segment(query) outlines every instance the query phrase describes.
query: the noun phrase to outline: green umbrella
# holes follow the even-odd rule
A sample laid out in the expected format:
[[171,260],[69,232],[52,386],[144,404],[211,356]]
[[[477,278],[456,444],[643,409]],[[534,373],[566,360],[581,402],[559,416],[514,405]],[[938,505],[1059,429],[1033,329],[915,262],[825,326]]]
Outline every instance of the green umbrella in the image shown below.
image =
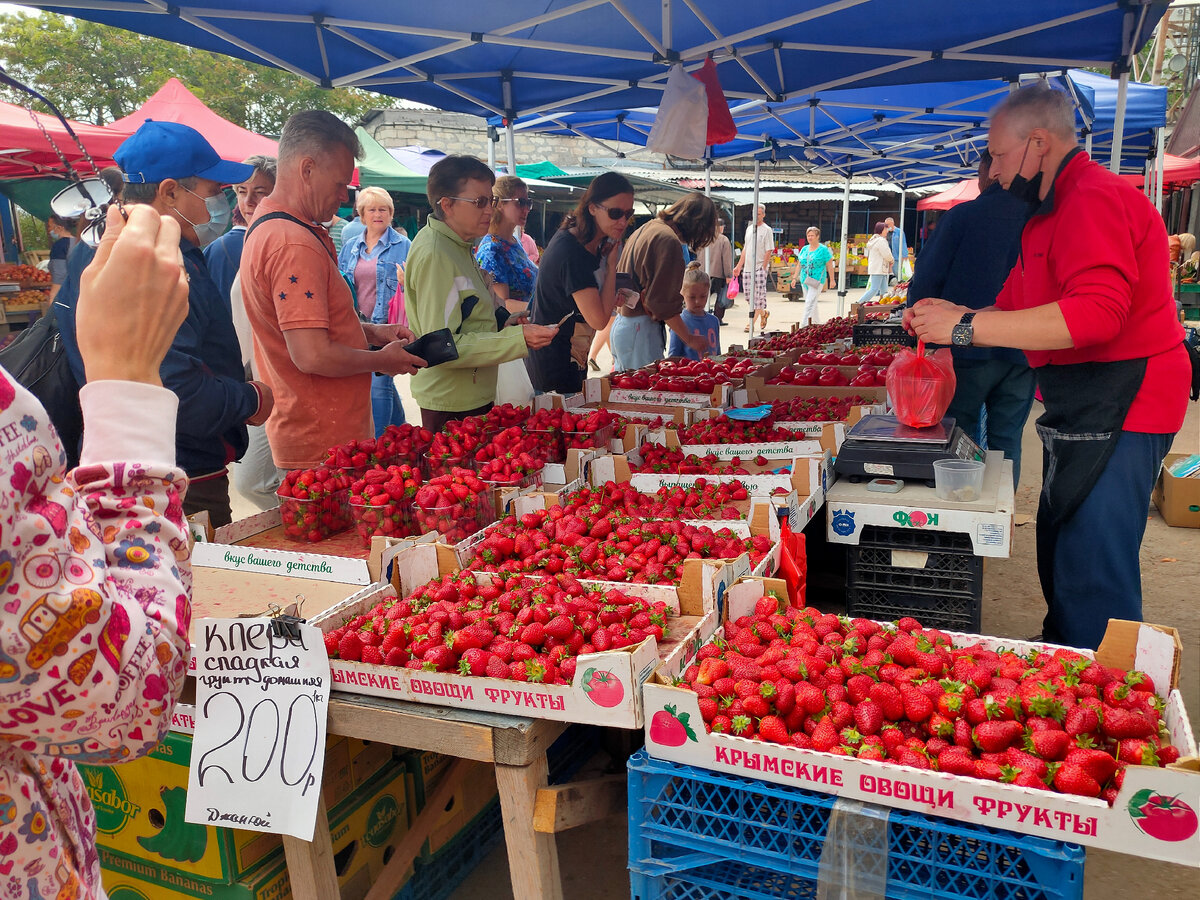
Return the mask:
[[50,200],[70,182],[57,178],[23,178],[0,181],[0,192],[17,205],[39,219],[46,220],[50,214]]

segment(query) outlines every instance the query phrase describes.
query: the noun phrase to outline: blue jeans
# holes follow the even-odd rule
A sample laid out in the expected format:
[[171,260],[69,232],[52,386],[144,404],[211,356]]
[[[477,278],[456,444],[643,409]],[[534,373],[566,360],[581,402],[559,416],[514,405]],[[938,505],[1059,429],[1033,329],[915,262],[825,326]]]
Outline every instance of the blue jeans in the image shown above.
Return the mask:
[[[1037,528],[1037,567],[1048,610],[1043,627],[1044,640],[1080,648],[1098,648],[1110,618],[1141,621],[1142,603],[1139,552],[1146,525],[1151,491],[1175,435],[1142,433],[1124,431],[1097,482],[1077,510],[1065,523],[1052,528],[1044,494],[1039,508]],[[1043,472],[1050,461],[1044,456]]]
[[401,425],[405,423],[405,414],[393,378],[387,375],[373,374],[371,386],[371,403],[376,437],[380,436],[388,425]]
[[629,317],[617,315],[609,338],[615,360],[615,370],[620,371],[640,368],[653,362],[664,358],[665,348],[664,326],[654,321],[648,316]]
[[878,275],[869,275],[867,288],[865,293],[861,296],[858,302],[861,304],[867,302],[877,296],[883,296],[887,289],[888,275],[884,274]]
[[[966,434],[988,449],[1001,450],[1013,463],[1013,484],[1015,489],[1019,481],[1022,433],[1033,401],[1035,386],[1035,374],[1029,366],[1000,360],[966,359],[955,358],[954,363],[957,386],[947,414],[953,417]],[[986,433],[981,426],[981,411],[986,408]]]

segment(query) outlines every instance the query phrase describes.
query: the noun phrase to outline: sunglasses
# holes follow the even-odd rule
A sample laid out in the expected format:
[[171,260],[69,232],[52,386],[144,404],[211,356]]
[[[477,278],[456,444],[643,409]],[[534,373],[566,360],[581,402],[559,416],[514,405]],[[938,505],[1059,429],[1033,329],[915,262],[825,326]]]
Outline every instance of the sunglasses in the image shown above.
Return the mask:
[[634,209],[623,209],[615,207],[609,207],[598,204],[594,204],[604,210],[607,214],[609,219],[615,221],[623,219],[627,220],[632,218],[634,214]]
[[525,209],[531,209],[533,205],[533,200],[526,198],[505,198],[498,201],[502,203],[507,203],[509,202],[514,203],[519,207]]
[[475,198],[453,197],[448,197],[445,199],[467,203],[479,210],[483,210],[489,207],[495,207],[499,201],[494,196],[482,196]]

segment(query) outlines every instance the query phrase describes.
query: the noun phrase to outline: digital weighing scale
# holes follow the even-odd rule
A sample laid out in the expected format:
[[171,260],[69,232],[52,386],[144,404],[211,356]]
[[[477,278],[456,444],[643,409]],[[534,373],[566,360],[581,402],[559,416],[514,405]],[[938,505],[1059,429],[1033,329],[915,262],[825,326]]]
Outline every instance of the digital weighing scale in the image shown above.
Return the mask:
[[944,418],[940,424],[924,428],[915,428],[902,425],[894,415],[873,414],[864,417],[850,429],[838,452],[834,467],[836,474],[853,482],[880,477],[886,477],[927,483],[931,488],[934,484],[934,462],[945,459],[984,460],[984,452],[950,417]]

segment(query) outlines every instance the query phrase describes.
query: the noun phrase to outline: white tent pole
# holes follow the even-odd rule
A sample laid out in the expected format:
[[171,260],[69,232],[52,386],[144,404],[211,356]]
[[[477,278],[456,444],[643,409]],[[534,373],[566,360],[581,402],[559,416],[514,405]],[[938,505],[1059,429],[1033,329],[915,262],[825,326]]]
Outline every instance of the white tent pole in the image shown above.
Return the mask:
[[[705,195],[711,197],[711,158],[706,158],[705,163],[705,187],[704,191]],[[711,267],[711,244],[705,247],[704,254],[704,268],[706,273],[710,271]],[[706,157],[710,150],[706,147]]]
[[[753,339],[755,322],[754,309],[758,262],[757,256],[758,242],[758,229],[757,216],[759,204],[760,172],[762,162],[755,158],[754,171],[753,194],[750,224],[749,268],[750,276],[747,286],[747,294],[750,310],[750,335]],[[747,266],[743,266],[743,273],[747,272]]]
[[1163,209],[1163,198],[1165,167],[1165,128],[1158,128],[1157,133],[1157,152],[1155,164],[1156,177],[1155,182],[1155,203],[1160,215]]
[[515,166],[515,139],[513,125],[511,120],[507,120],[505,129],[508,172],[509,175],[516,175]]
[[1110,172],[1119,173],[1120,168],[1129,76],[1128,72],[1122,72],[1119,77],[1116,109],[1113,130],[1112,146],[1110,158]]
[[487,142],[488,146],[488,152],[487,157],[488,166],[494,173],[496,166],[496,143],[498,142],[489,135]]
[[1093,137],[1092,132],[1089,128],[1085,136],[1085,150],[1090,157],[1092,154],[1092,145]]
[[850,175],[848,171],[846,180],[842,206],[842,214],[839,271],[839,277],[837,311],[838,316],[842,316],[847,291],[848,241],[848,222],[850,195]]
[[[902,183],[901,187],[900,198],[899,221],[898,225],[903,237],[904,233],[905,217],[906,195],[906,188]],[[901,260],[895,260],[895,269],[898,283],[901,279],[900,274],[902,270],[902,265]],[[904,238],[905,247],[908,239]]]
[[1143,179],[1143,194],[1153,202],[1154,191],[1153,180],[1156,174],[1156,162],[1151,159],[1147,159],[1144,164]]

